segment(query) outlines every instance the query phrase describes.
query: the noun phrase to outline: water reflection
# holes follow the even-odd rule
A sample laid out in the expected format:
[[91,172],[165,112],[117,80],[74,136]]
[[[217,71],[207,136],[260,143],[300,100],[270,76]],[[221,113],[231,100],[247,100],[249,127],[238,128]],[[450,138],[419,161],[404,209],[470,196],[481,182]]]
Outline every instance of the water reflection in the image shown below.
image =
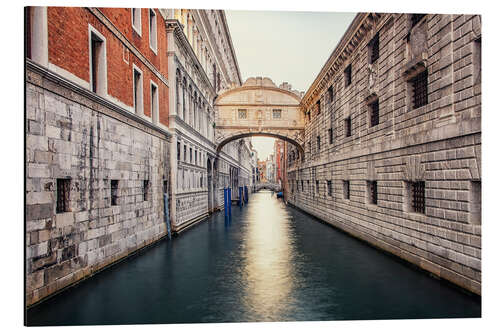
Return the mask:
[[288,219],[290,218],[282,204],[277,205],[274,198],[265,192],[258,195],[252,202],[247,215],[248,222],[246,238],[244,240],[244,250],[243,254],[244,264],[242,271],[242,277],[246,292],[244,300],[247,311],[253,313],[256,320],[277,320],[282,317],[291,301],[291,294],[294,287],[293,271],[294,251],[293,237]]

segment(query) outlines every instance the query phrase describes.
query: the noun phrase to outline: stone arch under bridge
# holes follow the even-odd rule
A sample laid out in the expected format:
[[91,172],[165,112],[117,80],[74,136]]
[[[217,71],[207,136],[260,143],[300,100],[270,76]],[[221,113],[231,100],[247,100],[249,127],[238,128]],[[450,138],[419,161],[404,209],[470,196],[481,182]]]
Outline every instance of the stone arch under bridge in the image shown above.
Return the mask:
[[303,158],[304,148],[304,125],[305,117],[300,107],[301,93],[291,89],[290,84],[284,83],[278,87],[268,78],[248,78],[242,86],[227,90],[221,93],[215,101],[216,117],[216,137],[217,153],[221,150],[225,144],[231,141],[250,136],[264,136],[282,139],[296,146]]

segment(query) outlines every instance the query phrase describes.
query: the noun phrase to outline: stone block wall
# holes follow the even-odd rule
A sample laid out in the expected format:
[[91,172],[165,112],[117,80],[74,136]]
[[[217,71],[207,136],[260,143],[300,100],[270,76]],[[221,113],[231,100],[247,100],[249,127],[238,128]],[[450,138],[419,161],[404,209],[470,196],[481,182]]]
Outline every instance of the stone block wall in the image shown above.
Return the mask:
[[[288,199],[290,203],[351,234],[413,263],[430,272],[477,294],[481,294],[481,82],[481,40],[480,17],[475,15],[426,15],[415,25],[411,25],[411,14],[368,14],[359,14],[303,99],[306,114],[305,139],[305,161],[289,158],[298,154],[294,146],[288,145]],[[427,70],[427,104],[414,108],[411,78]],[[412,212],[410,182],[425,181],[425,209],[423,213]],[[379,99],[379,122],[375,126],[370,123],[370,103]],[[379,58],[371,62],[371,42],[379,35]],[[369,184],[372,180],[377,182],[378,201],[372,205]],[[347,86],[344,70],[351,65],[352,82]],[[351,119],[351,136],[346,135],[346,119]],[[344,185],[349,181],[350,197],[346,199]],[[331,86],[333,90],[333,100],[328,90]],[[331,181],[331,195],[326,187]],[[330,141],[329,129],[333,135]]]
[[[136,117],[81,88],[42,68],[28,62],[26,84],[26,295],[27,306],[32,304],[161,238],[166,234],[166,225],[164,221],[163,190],[168,184],[169,137],[167,133],[157,129]],[[62,212],[57,212],[58,189],[57,180],[69,180],[69,194],[66,200],[67,208]],[[112,181],[118,181],[115,206],[112,201]]]

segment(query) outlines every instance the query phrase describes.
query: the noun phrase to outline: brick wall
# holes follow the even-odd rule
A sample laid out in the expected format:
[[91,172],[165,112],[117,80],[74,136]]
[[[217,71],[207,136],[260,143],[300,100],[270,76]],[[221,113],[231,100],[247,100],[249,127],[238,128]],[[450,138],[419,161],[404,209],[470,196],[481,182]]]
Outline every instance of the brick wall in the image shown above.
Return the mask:
[[131,48],[109,28],[108,24],[90,10],[98,10],[78,7],[47,7],[48,46],[49,62],[69,72],[82,80],[89,82],[90,78],[89,51],[89,24],[102,34],[106,39],[107,90],[107,94],[127,106],[133,107],[133,63],[143,72],[143,92],[144,114],[151,118],[151,103],[150,80],[158,86],[159,106],[159,122],[168,127],[168,86],[151,69],[145,62],[151,64],[162,77],[168,78],[166,50],[167,45],[164,20],[157,9],[155,9],[157,17],[157,53],[155,54],[149,45],[149,17],[147,8],[141,9],[142,33],[140,37],[132,28],[131,13],[131,8],[100,8],[99,12],[113,25],[119,30],[119,34],[129,42],[142,55],[142,59],[135,55]]
[[[305,161],[289,161],[288,176],[295,192],[288,197],[290,203],[356,236],[397,255],[435,274],[477,294],[481,294],[481,225],[478,209],[480,205],[481,151],[480,17],[471,15],[427,15],[412,29],[408,14],[387,14],[377,15],[359,14],[355,19],[363,28],[356,32],[353,27],[346,35],[344,50],[337,49],[343,60],[332,60],[322,71],[303,99],[305,110],[311,112],[311,121],[306,122],[305,135]],[[424,68],[428,71],[428,104],[414,109],[411,97],[413,92],[409,80],[412,74]],[[411,181],[425,181],[425,214],[412,213],[407,208],[410,199],[405,186]],[[380,56],[372,65],[369,60],[370,42],[378,31]],[[378,97],[380,119],[378,125],[371,126],[369,103]],[[367,181],[377,180],[378,196],[377,205],[370,204]],[[349,63],[352,68],[352,83],[345,87],[344,70]],[[344,199],[343,180],[350,180],[350,200]],[[352,135],[346,138],[345,119],[350,116],[352,124]],[[329,101],[327,90],[333,84],[335,100]],[[332,196],[327,196],[327,180],[332,180]],[[328,128],[333,128],[334,137],[331,145],[328,141]],[[316,137],[321,136],[321,150],[317,150]],[[321,113],[315,109],[317,100],[321,100]],[[314,189],[316,180],[320,182],[319,194]],[[288,149],[298,154],[294,146],[288,145]],[[304,192],[300,189],[304,179]]]

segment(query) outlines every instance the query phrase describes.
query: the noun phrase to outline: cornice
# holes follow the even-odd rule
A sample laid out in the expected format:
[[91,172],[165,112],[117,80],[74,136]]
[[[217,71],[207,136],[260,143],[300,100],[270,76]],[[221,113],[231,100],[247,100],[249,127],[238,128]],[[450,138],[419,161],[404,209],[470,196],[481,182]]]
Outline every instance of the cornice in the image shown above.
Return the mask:
[[384,23],[393,16],[390,14],[366,13],[358,13],[331,54],[330,56],[301,100],[301,105],[305,110],[309,104],[314,103],[321,92],[327,88],[327,85],[338,72],[343,69],[345,62],[353,55],[373,26],[379,24],[383,15],[385,16]]

